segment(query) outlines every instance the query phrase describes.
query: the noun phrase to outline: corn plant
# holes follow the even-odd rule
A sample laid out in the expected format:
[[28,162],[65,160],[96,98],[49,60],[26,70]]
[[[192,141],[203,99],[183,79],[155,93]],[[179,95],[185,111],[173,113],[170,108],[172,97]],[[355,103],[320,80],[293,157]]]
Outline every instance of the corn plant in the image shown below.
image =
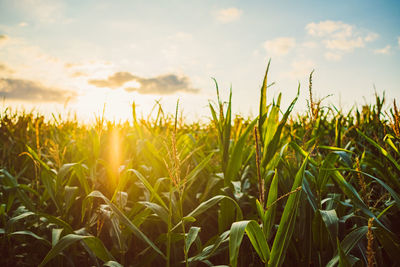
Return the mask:
[[282,94],[271,100],[267,96],[272,85],[268,74],[270,66],[269,61],[260,92],[259,113],[256,118],[246,118],[233,114],[232,87],[225,103],[215,82],[217,102],[209,101],[210,119],[208,123],[186,123],[177,107],[175,114],[167,114],[158,100],[147,118],[138,118],[136,104],[132,103],[132,120],[117,122],[104,120],[104,112],[91,124],[83,124],[73,116],[63,117],[54,113],[50,118],[34,112],[18,112],[6,107],[0,113],[0,266],[216,266],[395,266],[400,260],[400,231],[396,224],[400,217],[400,114],[395,100],[388,105],[384,95],[376,94],[375,103],[353,108],[346,112],[315,97],[312,86],[313,72],[309,76],[308,112],[294,114],[293,109],[299,96],[300,84],[287,109],[281,110]]

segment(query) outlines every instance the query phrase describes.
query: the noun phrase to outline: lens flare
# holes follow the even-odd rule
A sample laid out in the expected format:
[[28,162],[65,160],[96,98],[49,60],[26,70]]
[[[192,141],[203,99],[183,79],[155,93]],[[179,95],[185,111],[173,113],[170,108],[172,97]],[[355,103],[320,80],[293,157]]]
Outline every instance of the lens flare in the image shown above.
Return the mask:
[[112,128],[110,133],[109,142],[109,156],[108,154],[109,159],[110,169],[110,175],[112,179],[112,183],[115,187],[118,183],[119,179],[119,170],[121,163],[121,142],[120,133],[119,129],[116,128]]

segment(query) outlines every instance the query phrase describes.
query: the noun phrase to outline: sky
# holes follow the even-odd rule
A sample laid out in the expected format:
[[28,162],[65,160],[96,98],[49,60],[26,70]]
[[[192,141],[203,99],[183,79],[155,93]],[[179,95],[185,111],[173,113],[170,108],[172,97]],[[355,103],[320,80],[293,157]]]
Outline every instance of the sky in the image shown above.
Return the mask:
[[148,117],[155,103],[160,102],[165,112],[173,113],[178,98],[180,109],[188,120],[207,120],[210,116],[208,103],[216,99],[215,86],[212,77],[217,80],[222,95],[226,100],[231,86],[233,93],[233,113],[245,116],[257,116],[260,90],[268,60],[272,59],[268,80],[276,83],[268,90],[268,102],[282,93],[282,107],[287,106],[295,96],[299,83],[301,92],[295,111],[305,111],[308,92],[308,76],[314,69],[313,82],[314,97],[322,98],[329,96],[322,104],[348,110],[353,106],[373,103],[375,90],[379,95],[385,92],[388,103],[400,97],[400,1],[352,1],[245,1],[221,0],[185,1],[171,0],[167,1],[53,0],[0,0],[0,93],[2,109],[9,106],[15,110],[34,110],[48,115],[74,113],[82,120],[92,120],[103,111],[108,119],[123,120],[131,117],[131,103],[135,102],[139,116]]

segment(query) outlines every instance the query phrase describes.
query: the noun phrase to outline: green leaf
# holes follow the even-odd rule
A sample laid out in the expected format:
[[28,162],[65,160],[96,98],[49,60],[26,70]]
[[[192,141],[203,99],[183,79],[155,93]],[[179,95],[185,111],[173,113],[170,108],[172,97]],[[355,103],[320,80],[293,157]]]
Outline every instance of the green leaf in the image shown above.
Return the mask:
[[213,157],[214,153],[210,153],[207,157],[204,158],[201,162],[196,165],[196,167],[191,170],[188,174],[186,178],[187,179],[186,181],[188,182],[195,178],[208,164],[212,157]]
[[237,267],[237,262],[239,251],[240,246],[245,232],[245,229],[250,221],[240,221],[232,224],[230,229],[229,248],[230,266],[235,267]]
[[38,216],[46,218],[48,221],[62,227],[64,231],[68,234],[70,234],[74,233],[74,232],[71,226],[66,222],[61,219],[51,215],[50,214],[42,213],[38,212],[40,213],[37,213]]
[[278,149],[279,147],[279,143],[282,131],[290,114],[294,107],[295,103],[296,103],[299,96],[300,89],[300,85],[299,85],[297,94],[295,98],[291,103],[287,109],[280,122],[275,132],[273,137],[269,143],[268,144],[264,144],[264,148],[265,147],[261,162],[261,166],[266,166],[270,160],[271,160]]
[[187,188],[191,187],[194,182],[197,180],[193,179],[207,166],[208,166],[209,162],[213,156],[214,154],[215,153],[211,153],[206,157],[192,170],[189,173],[186,177]]
[[346,255],[341,247],[338,237],[337,239],[337,249],[339,252],[339,267],[351,267],[351,265],[348,260],[347,261]]
[[160,203],[165,209],[168,209],[168,207],[159,195],[154,189],[144,176],[138,171],[134,169],[129,169],[126,171],[134,173],[136,176],[145,186],[152,194]]
[[[307,157],[308,153],[297,144],[296,142],[292,141],[289,144],[295,151],[304,157]],[[317,166],[319,165],[318,162],[317,162],[313,159],[309,157],[309,161],[312,165]]]
[[71,206],[75,201],[76,196],[79,194],[79,188],[76,186],[65,186],[64,189],[65,211],[67,213]]
[[230,88],[230,92],[228,106],[226,113],[226,117],[224,118],[223,133],[223,144],[222,142],[223,148],[223,159],[222,163],[225,176],[224,175],[225,186],[229,186],[229,177],[226,176],[226,169],[229,159],[230,138],[231,132],[231,119],[232,99],[232,88]]
[[315,189],[315,182],[316,180],[312,173],[306,171],[305,174],[306,174],[304,179],[303,180],[302,188],[304,192],[305,192],[309,203],[314,212],[318,209],[318,203],[317,205],[318,200],[315,196],[312,190],[311,191],[310,182],[309,182],[310,180],[312,185]]
[[267,200],[267,209],[265,212],[263,222],[263,229],[267,240],[268,240],[270,236],[271,230],[274,224],[276,211],[276,205],[270,206],[276,201],[278,194],[278,188],[279,178],[277,169],[276,168],[270,187]]
[[[282,264],[286,254],[286,250],[291,238],[293,231],[294,227],[294,223],[296,216],[300,200],[301,190],[300,192],[296,192],[290,195],[288,199],[282,215],[278,230],[276,235],[272,246],[271,253],[268,265],[274,266],[278,266],[278,267]],[[292,191],[298,188],[302,183],[306,166],[308,162],[308,155],[304,161],[297,173],[292,187]]]
[[[376,181],[383,187],[388,191],[395,201],[397,207],[400,209],[400,198],[398,194],[397,194],[395,190],[394,190],[380,179],[374,176],[364,172],[358,172],[360,173],[373,179]],[[355,171],[357,172],[359,171]]]
[[[195,217],[203,213],[221,201],[221,200],[226,199],[232,202],[236,207],[236,220],[241,220],[243,216],[240,208],[236,201],[231,198],[227,196],[222,195],[218,195],[213,197],[208,200],[203,202],[187,215],[186,216],[186,217],[190,216]],[[171,231],[173,231],[178,228],[181,224],[182,222],[180,221],[173,227]]]
[[72,171],[73,167],[79,163],[66,163],[68,164],[63,164],[59,169],[57,173],[57,180],[58,178],[60,182],[62,182],[67,174],[71,171]]
[[392,260],[394,262],[400,262],[400,244],[399,237],[389,232],[383,228],[378,226],[377,228],[372,231],[379,241],[379,243],[383,246],[384,250],[389,256]]
[[322,163],[320,168],[319,169],[318,178],[316,183],[319,190],[319,191],[323,192],[327,183],[331,173],[330,169],[332,169],[333,168],[335,163],[338,159],[338,155],[333,153],[329,153],[325,158]]
[[51,171],[43,170],[41,173],[41,178],[42,182],[54,203],[57,209],[57,210],[61,211],[60,208],[60,206],[57,199],[56,200],[56,195],[55,180]]
[[189,230],[189,232],[187,234],[185,246],[185,251],[186,255],[188,253],[191,246],[197,237],[200,230],[200,227],[191,227]]
[[230,266],[237,267],[237,262],[239,250],[243,238],[244,232],[246,232],[253,247],[256,251],[262,261],[265,262],[268,260],[270,252],[263,232],[257,222],[253,220],[246,221],[241,221],[233,223],[230,230],[229,248],[230,262]]
[[374,213],[370,211],[368,207],[365,204],[360,197],[358,193],[352,185],[345,180],[338,170],[334,170],[332,174],[332,178],[346,195],[346,196],[350,198],[353,204],[358,208],[365,214],[370,217],[374,218],[377,223],[383,227],[388,230],[382,223],[375,215]]
[[334,151],[340,151],[349,153],[354,154],[354,152],[353,151],[338,147],[328,146],[321,145],[317,147],[320,147],[318,148]]
[[41,160],[37,154],[30,146],[26,145],[26,147],[28,151],[28,152],[35,161],[39,162],[42,167],[47,171],[51,171],[50,167],[45,163]]
[[224,243],[229,240],[228,239],[229,233],[230,232],[229,230],[224,232],[216,238],[212,244],[207,246],[198,254],[188,259],[189,262],[202,261],[203,261],[214,255],[223,242]]
[[93,236],[89,236],[85,238],[84,237],[83,241],[98,258],[105,262],[112,261],[110,260],[115,260],[111,254],[104,245],[102,241],[98,238]]
[[181,219],[185,222],[187,222],[192,223],[196,221],[196,219],[192,216],[186,216]]
[[142,232],[129,220],[129,218],[124,215],[122,211],[119,210],[117,206],[116,206],[107,199],[101,192],[97,191],[93,191],[87,196],[90,197],[95,197],[103,199],[110,207],[112,210],[117,216],[121,223],[122,223],[134,234],[139,238],[141,239],[151,247],[159,254],[164,258],[165,258],[165,256],[153,242]]
[[4,169],[0,169],[0,178],[4,178],[4,184],[8,186],[17,190],[17,194],[19,199],[24,205],[25,207],[31,211],[34,211],[35,209],[34,205],[33,205],[31,200],[21,188],[17,181],[17,179]]
[[[357,129],[356,129],[358,133],[362,136],[371,144],[385,157],[395,166],[398,171],[400,171],[400,165],[387,151],[376,142],[372,139],[367,136],[359,130]],[[390,179],[391,177],[391,181],[400,191],[400,183],[399,179],[394,178],[396,177],[389,176]]]
[[87,169],[87,168],[85,165],[76,163],[73,167],[75,175],[79,182],[81,186],[84,190],[85,195],[88,195],[91,191],[91,190],[86,173]]
[[58,229],[59,228],[53,228],[52,231],[52,240],[51,244],[53,248],[58,242],[61,236],[61,234],[63,230],[62,228]]
[[264,135],[263,138],[264,150],[265,150],[268,144],[269,144],[273,137],[279,124],[280,103],[281,101],[282,93],[279,93],[277,103],[273,103],[270,111],[268,115],[266,123],[264,121],[263,128]]
[[392,135],[388,134],[384,137],[384,142],[386,142],[399,156],[400,154],[400,153],[398,149],[394,143],[393,143],[392,139],[394,139],[394,137]]
[[168,211],[163,207],[155,203],[146,201],[141,201],[137,203],[139,203],[145,206],[150,209],[162,220],[166,223],[168,224]]
[[72,244],[78,241],[84,241],[85,243],[93,252],[100,260],[107,261],[114,260],[112,256],[104,246],[100,239],[93,236],[85,236],[73,234],[68,234],[59,240],[54,247],[52,247],[40,264],[39,267],[43,266],[55,257]]
[[114,267],[122,267],[124,266],[115,261],[109,261],[105,263],[104,262],[103,266]]
[[226,174],[228,180],[230,181],[235,180],[239,171],[243,166],[242,167],[243,155],[243,150],[246,143],[247,138],[254,128],[255,123],[256,124],[257,120],[255,119],[248,125],[244,133],[242,133],[240,137],[233,147],[233,151],[231,156],[229,159],[227,167],[225,176]]
[[268,73],[270,65],[271,59],[268,62],[266,70],[264,77],[263,84],[261,88],[260,102],[259,111],[259,123],[260,137],[262,144],[264,139],[263,132],[264,134],[263,127],[264,121],[266,117],[267,111],[267,93],[268,83],[267,85],[268,77]]
[[44,238],[39,236],[34,233],[30,231],[15,231],[17,232],[10,233],[9,236],[20,235],[25,235],[30,236],[38,240],[43,242],[47,245],[51,246],[50,242]]
[[252,220],[253,221],[250,221],[245,230],[250,241],[259,256],[264,263],[267,262],[270,256],[270,250],[263,232],[261,228],[257,222]]
[[331,239],[334,245],[334,243],[338,236],[338,226],[339,220],[338,218],[335,210],[319,210],[319,211],[327,229],[330,235]]
[[14,217],[13,217],[7,221],[6,230],[12,229],[11,228],[14,224],[15,223],[20,220],[30,216],[35,215],[35,213],[28,211],[26,212],[25,212]]
[[[363,226],[356,229],[351,232],[344,238],[340,244],[341,248],[342,248],[345,255],[347,255],[362,238],[365,237],[368,230],[368,226]],[[340,258],[339,253],[336,252],[335,256],[330,260],[326,266],[327,267],[333,267],[338,263],[339,259]]]
[[264,220],[264,209],[262,205],[260,203],[258,199],[256,199],[256,205],[257,213],[259,217],[263,222]]

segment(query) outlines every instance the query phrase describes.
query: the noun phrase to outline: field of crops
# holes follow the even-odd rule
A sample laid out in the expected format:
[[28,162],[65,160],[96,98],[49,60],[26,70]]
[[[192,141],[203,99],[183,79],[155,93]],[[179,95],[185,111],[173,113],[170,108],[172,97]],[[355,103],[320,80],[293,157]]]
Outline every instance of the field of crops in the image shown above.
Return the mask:
[[160,105],[156,118],[147,120],[136,118],[134,103],[131,123],[104,121],[100,115],[93,125],[83,125],[72,119],[65,120],[56,116],[49,121],[37,114],[2,111],[0,121],[0,266],[276,266],[395,266],[400,263],[400,116],[395,102],[384,105],[384,96],[376,96],[376,103],[354,108],[347,114],[312,97],[312,75],[310,75],[308,114],[295,115],[292,111],[297,98],[284,110],[280,110],[281,94],[275,99],[267,99],[267,73],[260,91],[259,116],[248,119],[232,115],[232,99],[220,99],[218,88],[216,101],[210,103],[210,122],[186,124],[177,113],[172,115],[164,114]]

